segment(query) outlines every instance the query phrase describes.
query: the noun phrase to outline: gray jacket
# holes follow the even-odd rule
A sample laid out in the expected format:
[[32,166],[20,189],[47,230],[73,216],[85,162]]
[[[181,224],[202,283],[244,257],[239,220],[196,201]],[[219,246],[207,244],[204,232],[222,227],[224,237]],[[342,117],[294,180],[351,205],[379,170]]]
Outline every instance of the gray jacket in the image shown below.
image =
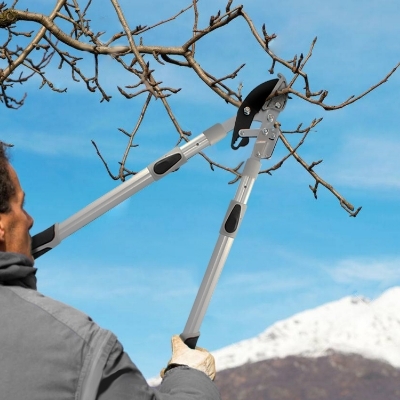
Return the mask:
[[221,398],[214,384],[204,373],[187,367],[176,367],[167,372],[159,388],[155,389],[150,387],[136,366],[130,359],[113,333],[101,328],[89,317],[80,311],[40,294],[36,289],[36,269],[27,257],[16,253],[0,252],[0,400],[154,400],[216,400]]

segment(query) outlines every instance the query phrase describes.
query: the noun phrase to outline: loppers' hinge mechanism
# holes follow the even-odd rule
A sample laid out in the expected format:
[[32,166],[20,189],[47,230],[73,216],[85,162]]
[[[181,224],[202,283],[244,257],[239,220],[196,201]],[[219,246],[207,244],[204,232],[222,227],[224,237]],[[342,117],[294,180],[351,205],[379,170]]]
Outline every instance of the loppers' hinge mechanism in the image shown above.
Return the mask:
[[[277,118],[280,112],[285,108],[288,97],[286,93],[271,98],[266,101],[265,100],[271,93],[279,91],[287,87],[286,81],[283,75],[278,74],[279,79],[270,80],[258,86],[248,95],[239,108],[233,134],[231,147],[236,150],[240,147],[246,146],[249,142],[249,138],[253,137],[257,137],[253,150],[252,156],[260,159],[269,158],[271,157],[280,134],[279,122],[277,124]],[[253,121],[257,121],[261,122],[261,126],[255,129],[250,127]],[[241,139],[240,143],[235,145],[236,140],[240,137]]]

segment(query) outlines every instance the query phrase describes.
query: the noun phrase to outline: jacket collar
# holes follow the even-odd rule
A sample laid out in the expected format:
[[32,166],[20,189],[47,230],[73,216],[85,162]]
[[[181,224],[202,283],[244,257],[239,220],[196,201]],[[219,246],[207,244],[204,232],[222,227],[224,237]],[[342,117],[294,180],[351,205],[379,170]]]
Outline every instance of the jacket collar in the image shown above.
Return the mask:
[[36,276],[35,276],[37,269],[33,267],[33,262],[29,258],[22,254],[10,252],[0,252],[0,285],[11,286],[20,286],[36,290],[37,289],[36,282]]

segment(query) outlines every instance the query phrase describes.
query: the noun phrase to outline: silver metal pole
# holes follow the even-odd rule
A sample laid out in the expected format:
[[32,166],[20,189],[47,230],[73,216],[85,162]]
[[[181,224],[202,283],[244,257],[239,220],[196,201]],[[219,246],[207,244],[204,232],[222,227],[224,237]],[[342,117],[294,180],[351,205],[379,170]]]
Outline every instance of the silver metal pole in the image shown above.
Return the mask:
[[185,327],[180,337],[190,348],[195,348],[198,339],[200,335],[200,327],[211,299],[213,293],[220,276],[243,217],[247,207],[247,202],[256,179],[261,167],[261,160],[251,156],[246,163],[240,183],[234,198],[230,204],[221,227],[219,236],[207,268]]
[[103,214],[152,183],[175,171],[189,159],[207,147],[216,143],[225,137],[229,131],[233,129],[235,118],[231,118],[222,124],[216,124],[180,147],[176,147],[129,179],[87,206],[61,223],[55,224],[36,235],[32,239],[32,255],[37,258],[58,245],[64,239]]

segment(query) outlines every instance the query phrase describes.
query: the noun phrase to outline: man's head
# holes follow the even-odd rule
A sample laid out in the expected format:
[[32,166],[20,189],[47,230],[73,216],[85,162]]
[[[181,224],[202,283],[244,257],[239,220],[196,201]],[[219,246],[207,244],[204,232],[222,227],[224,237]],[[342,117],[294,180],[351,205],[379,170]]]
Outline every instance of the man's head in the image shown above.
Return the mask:
[[33,224],[33,219],[24,209],[24,200],[25,194],[22,189],[15,171],[9,162],[5,149],[4,144],[0,142],[0,251],[21,253],[33,260],[31,253],[31,239],[29,231]]

